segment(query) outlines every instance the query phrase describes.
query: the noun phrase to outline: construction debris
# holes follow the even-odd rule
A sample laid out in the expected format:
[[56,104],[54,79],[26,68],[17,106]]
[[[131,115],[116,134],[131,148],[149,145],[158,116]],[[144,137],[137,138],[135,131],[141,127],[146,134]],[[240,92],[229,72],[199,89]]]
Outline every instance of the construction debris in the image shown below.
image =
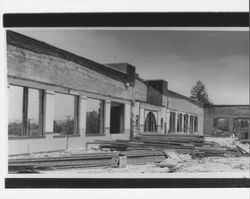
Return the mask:
[[100,148],[109,148],[110,150],[121,151],[143,151],[148,153],[151,151],[156,151],[173,150],[179,153],[190,154],[195,157],[197,156],[200,157],[216,156],[221,157],[229,156],[232,157],[237,157],[246,155],[246,153],[236,147],[233,148],[225,146],[221,146],[217,143],[213,142],[205,141],[204,136],[199,135],[173,134],[141,134],[134,138],[128,141],[123,140],[109,141],[95,141],[100,144]]
[[[95,142],[94,144],[99,145],[98,151],[89,153],[90,152],[78,151],[70,152],[70,155],[62,151],[62,155],[56,157],[52,153],[50,157],[48,154],[42,155],[37,155],[29,157],[15,158],[13,157],[9,159],[9,173],[37,173],[41,171],[49,171],[65,169],[88,168],[95,168],[99,167],[106,168],[110,168],[114,167],[118,169],[124,168],[128,165],[142,165],[153,164],[159,168],[164,168],[164,172],[175,172],[181,168],[183,169],[183,166],[193,162],[196,163],[195,160],[200,161],[206,158],[233,158],[249,156],[249,144],[242,144],[237,141],[231,141],[229,145],[229,141],[221,140],[209,140],[200,135],[152,134],[141,134],[130,140],[103,141],[101,140]],[[220,142],[226,142],[221,146]]]

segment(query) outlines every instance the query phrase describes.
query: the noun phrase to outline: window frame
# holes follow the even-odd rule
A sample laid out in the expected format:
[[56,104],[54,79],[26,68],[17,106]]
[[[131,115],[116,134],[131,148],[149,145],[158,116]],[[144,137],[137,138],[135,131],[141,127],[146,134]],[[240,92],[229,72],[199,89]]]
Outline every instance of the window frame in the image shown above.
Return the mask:
[[[8,136],[9,138],[32,137],[36,138],[40,137],[44,137],[44,133],[45,117],[45,90],[38,88],[30,87],[19,85],[14,84],[10,84],[9,83],[8,88],[11,86],[19,87],[23,88],[22,99],[23,97],[22,106],[22,135],[20,136],[10,136],[8,130]],[[38,91],[38,96],[39,94],[38,101],[38,107],[39,105],[38,114],[39,134],[40,135],[35,136],[33,135],[29,135],[28,130],[28,120],[29,94],[29,89],[33,89]],[[8,101],[8,106],[10,105]]]
[[[105,136],[105,117],[106,107],[105,100],[103,99],[101,99],[93,97],[87,97],[86,108],[86,131],[85,135],[88,137],[93,136]],[[100,119],[99,124],[99,132],[100,133],[96,134],[87,133],[87,121],[88,105],[88,100],[90,99],[97,100],[101,101],[103,106],[102,106],[103,108],[102,115],[100,115],[100,118],[103,118],[102,119],[102,126],[101,123],[101,119]]]
[[172,111],[170,111],[169,124],[170,122],[169,127],[169,132],[171,133],[176,132],[176,126],[175,128],[176,124],[175,126],[176,122],[176,112]]
[[[80,134],[80,124],[79,126],[80,122],[80,96],[78,95],[67,93],[62,92],[58,91],[55,91],[55,95],[57,94],[73,96],[74,100],[73,105],[74,106],[73,109],[73,115],[74,119],[73,117],[74,123],[73,130],[73,134],[64,134],[58,133],[61,134],[56,137],[64,137],[69,136],[67,137],[74,136],[79,136]],[[53,130],[54,128],[54,123],[53,125]],[[55,116],[54,119],[53,121],[55,121]],[[54,129],[53,132],[55,135]]]
[[178,113],[177,116],[177,127],[176,132],[178,132],[179,133],[183,131],[182,125],[183,127],[183,121],[182,120],[183,114],[182,113]]

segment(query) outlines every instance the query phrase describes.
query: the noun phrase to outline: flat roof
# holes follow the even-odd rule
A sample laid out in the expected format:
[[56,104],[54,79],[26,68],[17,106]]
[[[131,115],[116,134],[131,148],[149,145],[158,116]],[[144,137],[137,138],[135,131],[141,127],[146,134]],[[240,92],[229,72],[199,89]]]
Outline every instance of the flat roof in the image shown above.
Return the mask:
[[7,30],[7,45],[12,45],[16,47],[22,48],[39,54],[43,54],[60,58],[70,61],[71,61],[82,66],[90,69],[109,77],[119,81],[126,82],[130,82],[132,78],[128,76],[128,75],[109,66],[104,65],[91,60],[72,53],[61,49],[46,43],[15,32],[10,30]]

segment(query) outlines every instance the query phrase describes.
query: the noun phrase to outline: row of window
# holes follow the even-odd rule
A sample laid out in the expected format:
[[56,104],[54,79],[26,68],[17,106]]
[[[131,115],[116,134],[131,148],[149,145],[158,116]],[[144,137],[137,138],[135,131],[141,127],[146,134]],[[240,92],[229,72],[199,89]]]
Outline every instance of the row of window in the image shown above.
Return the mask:
[[178,114],[177,115],[177,128],[176,125],[176,113],[174,112],[170,112],[169,125],[169,131],[172,132],[188,132],[192,133],[194,132],[198,132],[198,117],[196,116],[185,114],[184,115],[180,113]]
[[[8,132],[9,136],[36,136],[43,135],[44,127],[44,107],[45,99],[43,90],[35,89],[11,85],[9,87],[9,115]],[[80,107],[80,101],[79,96],[59,93],[55,93],[54,113],[53,132],[62,135],[70,135],[79,134],[79,110],[86,107]],[[93,135],[100,134],[104,134],[104,115],[105,105],[104,100],[95,99],[91,98],[87,98],[86,119],[86,134]],[[113,102],[111,102],[110,134],[124,133],[124,104]]]

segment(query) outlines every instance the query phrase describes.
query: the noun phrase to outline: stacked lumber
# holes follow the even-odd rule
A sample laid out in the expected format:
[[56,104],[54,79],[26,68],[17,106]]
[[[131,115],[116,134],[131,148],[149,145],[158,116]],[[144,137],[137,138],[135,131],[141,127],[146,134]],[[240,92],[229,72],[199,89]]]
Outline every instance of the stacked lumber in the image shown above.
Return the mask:
[[126,156],[127,156],[127,160],[128,164],[141,164],[157,162],[161,162],[165,158],[164,153],[160,151],[138,150],[132,151],[125,151],[121,153],[115,152],[100,152],[96,153],[76,154],[71,156],[65,157],[57,157],[35,158],[27,158],[9,159],[9,172],[28,173],[35,173],[39,170],[58,169],[79,168],[102,167],[106,166],[110,167],[112,157],[116,156],[120,154]]
[[240,150],[221,146],[218,144],[213,142],[209,142],[204,140],[204,136],[200,135],[180,134],[149,134],[143,133],[145,134],[140,134],[136,137],[128,141],[128,140],[104,141],[99,141],[94,142],[100,144],[100,148],[109,148],[110,150],[121,151],[138,151],[140,150],[149,152],[150,151],[162,151],[172,149],[179,153],[190,154],[194,156],[201,156],[205,157],[210,156],[225,156],[229,155],[234,157],[238,157],[244,155]]

